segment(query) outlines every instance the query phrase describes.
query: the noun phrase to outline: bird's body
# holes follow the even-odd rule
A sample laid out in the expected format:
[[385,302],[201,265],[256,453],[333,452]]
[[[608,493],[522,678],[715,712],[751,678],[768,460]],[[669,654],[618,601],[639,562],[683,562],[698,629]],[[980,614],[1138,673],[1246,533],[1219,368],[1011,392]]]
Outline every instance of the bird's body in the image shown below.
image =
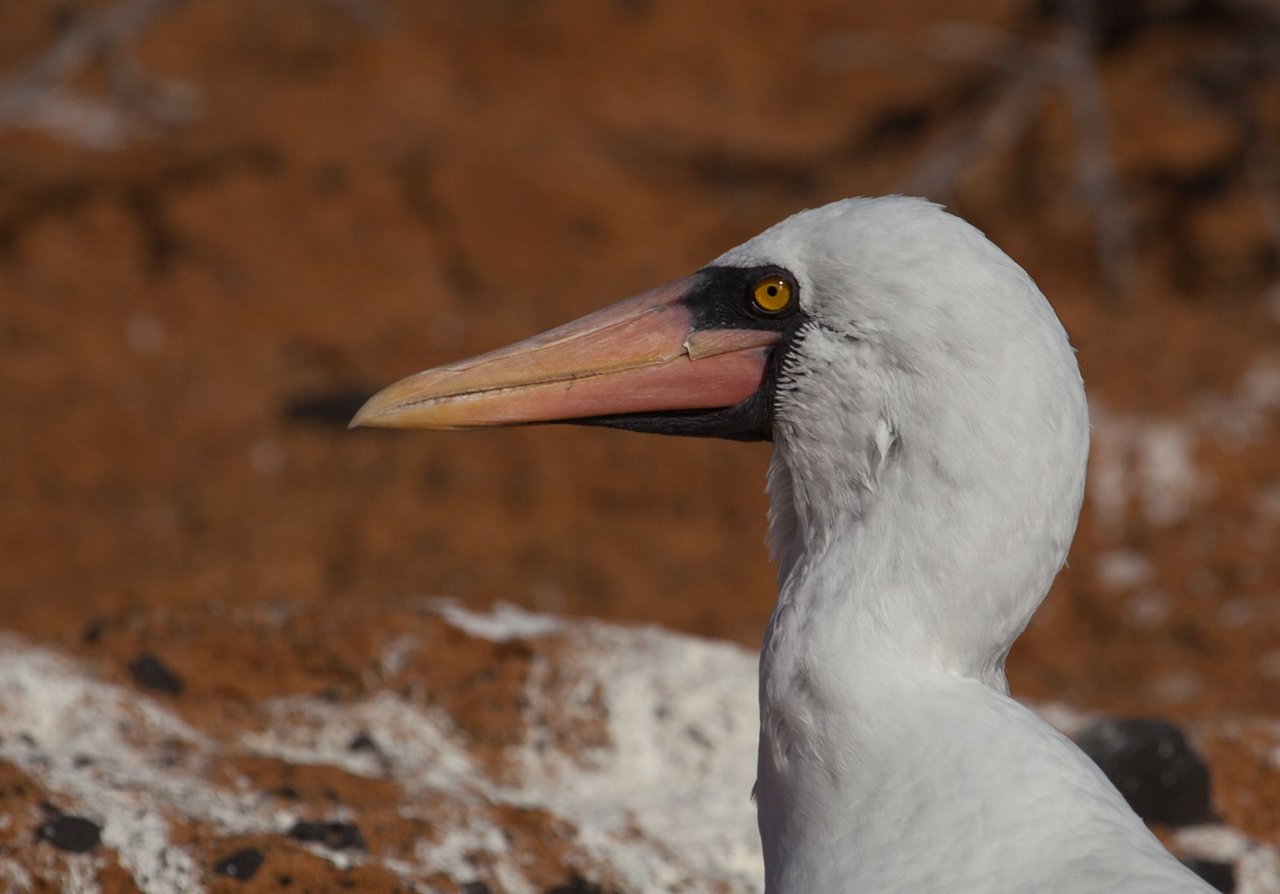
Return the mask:
[[1081,504],[1088,444],[1087,408],[1074,354],[1053,311],[1028,276],[974,228],[925,201],[895,197],[843,201],[795,215],[683,280],[514,347],[404,381],[372,399],[357,422],[438,427],[564,419],[650,431],[772,440],[770,544],[779,566],[779,595],[761,653],[758,809],[768,894],[1178,892],[1212,890],[1165,851],[1092,762],[1071,743],[1007,695],[1003,661],[1065,560]]
[[781,894],[853,894],[857,892],[952,892],[956,894],[1015,892],[1163,894],[1210,890],[1163,849],[1110,784],[1077,748],[1023,706],[977,682],[939,674],[903,674],[900,668],[883,668],[877,695],[867,706],[873,718],[824,724],[827,738],[839,738],[839,767],[828,757],[794,754],[783,770],[762,752],[759,793],[761,834],[766,856],[766,891]]

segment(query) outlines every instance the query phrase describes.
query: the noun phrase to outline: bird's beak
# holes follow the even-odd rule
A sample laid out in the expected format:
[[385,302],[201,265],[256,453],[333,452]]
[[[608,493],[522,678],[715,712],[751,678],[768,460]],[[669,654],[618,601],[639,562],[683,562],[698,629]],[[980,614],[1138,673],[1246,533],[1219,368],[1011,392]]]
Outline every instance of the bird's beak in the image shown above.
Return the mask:
[[700,281],[697,274],[636,296],[529,339],[468,359],[412,375],[378,392],[357,412],[350,426],[445,429],[591,419],[629,414],[703,410],[731,407],[747,399],[761,386],[771,349],[782,337],[776,330],[734,328],[698,328],[687,300]]

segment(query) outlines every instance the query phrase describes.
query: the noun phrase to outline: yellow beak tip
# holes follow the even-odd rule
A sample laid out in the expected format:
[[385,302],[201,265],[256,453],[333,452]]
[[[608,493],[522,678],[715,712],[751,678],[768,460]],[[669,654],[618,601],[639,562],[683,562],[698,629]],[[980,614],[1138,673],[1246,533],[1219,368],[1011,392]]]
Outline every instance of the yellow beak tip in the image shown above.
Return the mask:
[[374,398],[370,398],[356,413],[351,419],[348,425],[348,430],[360,427],[371,427],[372,420],[378,415],[377,410],[374,406]]

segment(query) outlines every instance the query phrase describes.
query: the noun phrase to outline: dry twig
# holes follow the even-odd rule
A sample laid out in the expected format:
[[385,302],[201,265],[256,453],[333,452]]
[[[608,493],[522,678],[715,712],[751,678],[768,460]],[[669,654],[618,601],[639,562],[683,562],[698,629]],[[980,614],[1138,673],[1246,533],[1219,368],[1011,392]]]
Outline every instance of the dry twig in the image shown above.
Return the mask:
[[[975,71],[926,112],[917,109],[886,116],[879,128],[907,121],[920,133],[920,122],[933,122],[932,131],[902,188],[942,199],[951,197],[970,168],[982,158],[1006,152],[1037,126],[1052,92],[1063,94],[1074,126],[1073,193],[1090,209],[1094,222],[1095,249],[1103,290],[1112,301],[1122,300],[1132,288],[1136,268],[1137,226],[1129,191],[1152,186],[1166,193],[1161,204],[1170,220],[1181,220],[1190,209],[1232,189],[1248,189],[1266,221],[1271,269],[1280,264],[1280,131],[1274,111],[1275,90],[1280,79],[1280,0],[1207,0],[1113,4],[1100,0],[1045,0],[1028,6],[1021,34],[976,25],[956,24],[935,27],[917,44],[907,45],[887,35],[863,35],[832,46],[832,63],[848,66],[916,65],[922,60],[970,65]],[[1201,97],[1207,110],[1231,116],[1238,144],[1194,176],[1167,171],[1133,172],[1125,183],[1116,171],[1109,143],[1106,93],[1099,73],[1103,57],[1134,45],[1156,31],[1174,33],[1216,49],[1187,64],[1170,88]],[[1205,193],[1200,180],[1216,184]]]
[[[194,94],[178,85],[153,83],[138,68],[129,43],[163,14],[182,4],[186,0],[125,0],[97,14],[76,16],[45,51],[0,87],[0,129],[22,127],[50,130],[95,149],[117,148],[141,127],[182,122],[194,114]],[[98,100],[73,91],[67,84],[94,65],[103,65],[108,81],[107,97]]]
[[968,62],[994,70],[997,76],[980,101],[968,103],[926,147],[916,165],[902,184],[902,190],[945,201],[953,195],[965,171],[980,158],[1006,152],[1034,127],[1053,87],[1063,90],[1069,99],[1076,131],[1075,184],[1080,198],[1091,207],[1097,224],[1097,255],[1105,291],[1111,300],[1120,300],[1131,287],[1135,239],[1128,204],[1116,180],[1108,147],[1104,100],[1090,33],[1084,18],[1087,4],[1075,3],[1077,20],[1068,22],[1050,41],[1042,42],[979,25],[952,23],[933,28],[920,48],[909,48],[877,35],[867,35],[844,46],[859,65],[916,62],[923,56],[938,62]]
[[1076,185],[1083,200],[1092,207],[1095,219],[1095,248],[1105,296],[1117,303],[1130,293],[1135,265],[1135,243],[1131,211],[1115,176],[1109,148],[1105,102],[1089,19],[1092,10],[1086,0],[1070,0],[1068,18],[1056,46],[1058,77],[1070,100],[1076,124]]
[[[44,52],[0,85],[0,131],[19,127],[47,130],[94,149],[117,149],[131,137],[151,129],[185,123],[193,118],[197,110],[197,92],[185,85],[151,79],[139,68],[132,49],[132,41],[164,15],[185,4],[188,0],[124,0],[98,13],[82,14],[75,0],[69,0],[71,14],[68,23]],[[384,29],[389,16],[380,0],[324,0],[367,30]],[[97,65],[106,73],[107,91],[102,98],[89,97],[67,85]]]

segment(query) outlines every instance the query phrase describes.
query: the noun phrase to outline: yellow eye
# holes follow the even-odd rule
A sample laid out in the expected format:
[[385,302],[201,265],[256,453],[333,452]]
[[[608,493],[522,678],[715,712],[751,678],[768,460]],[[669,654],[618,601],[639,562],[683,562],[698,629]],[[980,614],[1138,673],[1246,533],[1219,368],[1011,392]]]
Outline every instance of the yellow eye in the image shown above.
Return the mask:
[[771,314],[777,314],[787,309],[792,302],[793,292],[791,284],[785,279],[776,275],[771,275],[760,280],[754,287],[752,294],[753,302],[758,310]]

